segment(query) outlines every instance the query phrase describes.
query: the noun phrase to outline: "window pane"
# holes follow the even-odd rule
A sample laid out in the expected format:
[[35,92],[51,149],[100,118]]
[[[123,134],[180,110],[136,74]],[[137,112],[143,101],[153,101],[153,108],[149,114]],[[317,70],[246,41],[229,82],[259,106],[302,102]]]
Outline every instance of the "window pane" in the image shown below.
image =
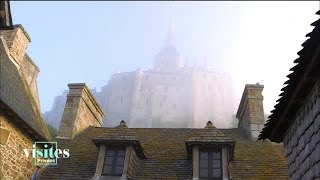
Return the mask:
[[208,159],[208,152],[200,152],[200,159]]
[[113,159],[113,157],[107,157],[106,160],[106,165],[112,165]]
[[123,165],[124,161],[124,157],[118,157],[117,161],[117,165]]
[[213,159],[220,159],[220,152],[212,152],[213,154]]
[[208,160],[200,160],[200,168],[208,168]]
[[208,169],[207,169],[203,168],[205,169],[200,169],[200,177],[208,177]]
[[110,174],[112,169],[112,166],[110,165],[108,165],[104,167],[104,172],[102,173]]
[[114,156],[114,151],[112,150],[107,150],[107,156]]
[[220,160],[213,160],[213,168],[220,168],[221,162]]
[[221,169],[220,168],[218,169],[213,169],[213,177],[221,177]]
[[118,157],[125,156],[125,150],[119,150],[118,153]]
[[122,174],[123,170],[123,166],[116,166],[115,174]]

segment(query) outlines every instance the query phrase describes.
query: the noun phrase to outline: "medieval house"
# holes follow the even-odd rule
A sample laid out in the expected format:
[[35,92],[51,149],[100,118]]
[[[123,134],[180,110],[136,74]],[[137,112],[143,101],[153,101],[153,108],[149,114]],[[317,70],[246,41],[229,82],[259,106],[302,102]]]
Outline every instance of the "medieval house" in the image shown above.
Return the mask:
[[[302,44],[303,48],[302,50],[298,52],[299,57],[293,62],[297,64],[291,69],[292,73],[287,76],[289,80],[285,82],[285,86],[282,90],[281,96],[267,122],[260,135],[260,139],[268,139],[274,142],[283,142],[285,153],[288,159],[289,173],[290,179],[296,180],[301,179],[320,179],[320,19],[319,19],[310,25],[314,26],[314,30],[305,36],[310,37]],[[320,10],[316,13],[320,16]]]
[[[37,178],[46,180],[55,179],[72,179],[76,180],[87,179],[106,179],[110,180],[123,179],[221,179],[288,179],[287,160],[283,154],[282,145],[268,141],[257,141],[258,134],[265,123],[263,105],[263,85],[256,84],[245,86],[242,98],[238,108],[237,115],[239,123],[237,128],[229,129],[217,128],[215,119],[211,119],[197,128],[142,128],[128,127],[125,121],[121,121],[114,127],[102,127],[104,114],[93,94],[84,83],[69,83],[69,88],[57,137],[50,141],[56,141],[61,149],[70,149],[70,158],[59,158],[57,165],[47,165],[42,167]],[[1,8],[0,55],[1,64],[0,79],[0,116],[1,144],[0,179],[30,179],[35,168],[32,156],[26,158],[22,149],[31,149],[35,141],[49,141],[51,137],[39,111],[39,101],[37,93],[36,78],[39,70],[26,53],[26,48],[31,39],[20,25],[12,25],[9,3],[8,1],[0,1]],[[162,65],[157,65],[154,72],[161,71]],[[168,116],[168,121],[174,116]],[[317,63],[313,58],[312,63]],[[309,70],[313,67],[310,63]]]
[[125,121],[121,121],[117,127],[101,127],[103,114],[92,95],[85,84],[69,84],[69,91],[59,132],[56,140],[61,148],[70,148],[70,159],[59,159],[58,165],[44,167],[40,175],[40,179],[73,179],[77,180],[84,179],[91,179],[95,180],[102,179],[110,180],[131,179],[204,179],[288,179],[287,161],[282,152],[282,145],[265,141],[255,141],[264,123],[262,85],[246,85],[241,102],[239,106],[238,115],[240,119],[239,127],[232,129],[217,129],[211,121],[201,128],[128,128]]
[[1,137],[0,146],[0,179],[30,179],[35,168],[33,159],[31,155],[26,157],[23,149],[32,149],[34,142],[47,141],[51,139],[49,132],[43,119],[39,107],[39,102],[36,78],[40,70],[32,61],[26,52],[27,47],[30,42],[30,38],[22,25],[13,25],[10,12],[10,5],[8,1],[0,1],[0,76],[0,133]]

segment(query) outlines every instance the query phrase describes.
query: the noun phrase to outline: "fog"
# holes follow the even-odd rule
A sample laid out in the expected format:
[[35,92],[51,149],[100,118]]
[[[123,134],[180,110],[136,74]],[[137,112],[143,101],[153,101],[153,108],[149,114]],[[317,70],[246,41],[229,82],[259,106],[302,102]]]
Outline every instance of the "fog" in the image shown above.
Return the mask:
[[[38,87],[42,112],[53,110],[61,114],[65,100],[64,95],[54,104],[55,97],[62,94],[67,88],[67,83],[85,82],[97,98],[101,107],[107,111],[105,126],[113,126],[122,119],[130,122],[132,127],[192,127],[189,121],[194,120],[193,127],[201,127],[210,119],[217,127],[228,128],[232,126],[233,117],[238,107],[245,84],[254,84],[259,82],[265,86],[263,91],[265,114],[269,114],[276,102],[293,62],[297,58],[297,54],[306,38],[305,35],[313,30],[310,24],[318,18],[315,13],[319,8],[319,2],[309,2],[140,2],[12,2],[12,14],[14,23],[22,24],[32,39],[27,52],[40,68],[38,79]],[[51,115],[52,122],[59,120],[59,115]]]

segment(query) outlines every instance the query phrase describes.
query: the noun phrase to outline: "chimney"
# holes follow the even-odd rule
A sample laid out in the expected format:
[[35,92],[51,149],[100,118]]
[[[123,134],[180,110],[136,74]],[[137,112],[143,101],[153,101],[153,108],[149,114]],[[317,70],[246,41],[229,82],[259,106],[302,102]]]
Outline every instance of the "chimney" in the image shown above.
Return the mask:
[[21,71],[25,77],[26,81],[30,88],[33,97],[39,109],[40,109],[40,105],[39,100],[37,84],[37,77],[39,73],[39,69],[36,65],[27,54],[26,52],[28,44],[31,42],[30,38],[26,31],[24,29],[22,25],[13,25],[12,28],[3,28],[0,32],[0,37],[1,35],[4,39],[8,48],[8,53],[11,58],[10,58],[17,68],[21,70]]
[[97,102],[90,92],[87,86],[83,83],[76,83],[72,84],[68,84],[69,90],[65,107],[64,112],[62,117],[58,134],[57,138],[64,139],[71,139],[82,130],[83,130],[90,126],[101,127],[104,114],[100,108]]
[[263,105],[263,98],[262,93],[264,86],[258,83],[256,84],[246,84],[236,116],[239,120],[238,127],[244,129],[246,133],[246,135],[249,139],[256,140],[258,137],[265,123]]
[[24,59],[28,45],[31,41],[30,37],[24,29],[22,25],[13,25],[13,29],[5,29],[0,31],[0,36],[3,36],[5,40],[6,40],[10,55],[15,61],[14,63],[19,67]]

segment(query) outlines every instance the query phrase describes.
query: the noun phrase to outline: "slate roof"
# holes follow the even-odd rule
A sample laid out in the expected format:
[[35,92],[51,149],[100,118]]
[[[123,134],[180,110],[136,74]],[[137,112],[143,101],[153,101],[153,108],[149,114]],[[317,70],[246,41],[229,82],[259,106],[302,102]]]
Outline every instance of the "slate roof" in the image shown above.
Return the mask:
[[[250,141],[242,138],[242,131],[238,129],[223,130],[219,130],[215,128],[191,129],[181,128],[170,128],[166,129],[160,128],[119,128],[89,127],[78,135],[72,140],[66,140],[58,139],[58,148],[63,149],[63,148],[70,149],[70,159],[58,159],[58,166],[49,166],[43,169],[39,175],[40,179],[75,179],[73,180],[89,179],[94,176],[95,168],[97,161],[98,151],[97,147],[92,139],[100,138],[113,139],[117,137],[122,140],[138,140],[144,153],[146,158],[140,159],[138,166],[133,169],[129,179],[168,179],[172,180],[177,179],[191,179],[192,175],[192,163],[188,156],[185,141],[201,136],[213,140],[215,136],[222,142],[236,142],[234,152],[234,156],[229,168],[232,179],[288,179],[287,166],[286,160],[283,155],[281,145],[274,145],[269,142],[264,142]],[[202,137],[197,139],[201,141]]]
[[[259,139],[269,139],[276,142],[283,142],[284,135],[288,128],[292,124],[297,111],[301,107],[303,103],[310,91],[315,85],[316,81],[320,79],[320,60],[319,56],[320,36],[320,19],[317,20],[310,25],[315,26],[312,32],[308,33],[305,37],[310,37],[301,45],[303,46],[302,50],[297,53],[300,57],[293,61],[297,64],[290,69],[291,73],[286,76],[290,79],[283,84],[286,86],[281,89],[282,93],[281,93],[274,110],[272,110],[268,120],[259,136]],[[320,15],[320,10],[315,14]]]
[[23,74],[13,63],[8,55],[8,49],[5,41],[1,36],[0,45],[0,103],[7,113],[10,111],[10,114],[14,114],[16,118],[10,118],[17,125],[25,129],[25,131],[35,138],[35,140],[47,140],[51,139],[50,134],[42,117],[39,109],[36,103],[33,98],[29,87]]

